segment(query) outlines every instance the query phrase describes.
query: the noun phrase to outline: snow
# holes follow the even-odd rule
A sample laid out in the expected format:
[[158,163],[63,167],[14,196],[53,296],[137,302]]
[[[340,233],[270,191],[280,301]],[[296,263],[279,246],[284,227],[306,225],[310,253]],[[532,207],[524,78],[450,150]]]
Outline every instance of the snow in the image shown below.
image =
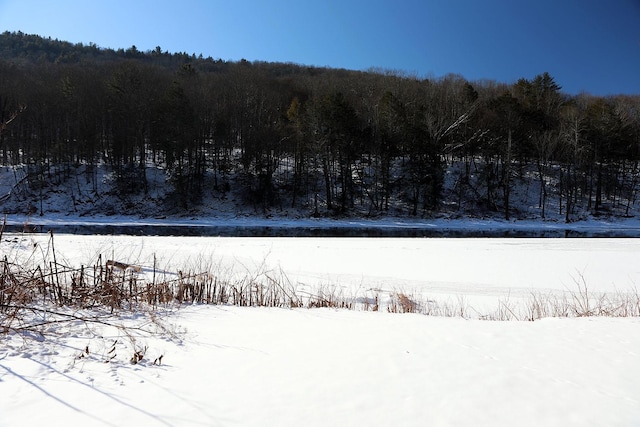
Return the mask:
[[[274,309],[207,306],[181,308],[168,319],[185,330],[181,340],[167,341],[154,336],[136,339],[138,344],[148,346],[149,362],[130,365],[124,349],[119,347],[114,361],[103,363],[113,340],[127,341],[122,333],[108,333],[107,328],[79,328],[76,336],[66,334],[32,345],[12,336],[4,345],[0,363],[0,384],[4,397],[0,402],[0,424],[10,426],[30,425],[261,426],[389,425],[594,426],[633,426],[640,420],[640,322],[636,319],[547,319],[535,322],[492,322],[422,316],[323,309]],[[88,345],[91,357],[76,359]],[[165,357],[161,365],[150,362],[161,354]]]
[[[452,301],[465,309],[465,318],[335,309],[290,309],[189,305],[159,310],[156,314],[122,312],[116,318],[100,312],[68,312],[76,316],[100,315],[101,323],[76,320],[49,326],[43,337],[6,334],[0,337],[0,426],[43,425],[247,426],[352,425],[631,426],[640,424],[640,317],[547,318],[533,322],[477,320],[480,313],[489,313],[507,301],[514,310],[534,293],[562,295],[585,283],[591,293],[637,292],[640,270],[637,263],[639,239],[444,239],[356,238],[259,238],[53,235],[5,233],[0,250],[16,262],[28,262],[56,251],[59,262],[92,264],[99,256],[134,262],[147,270],[154,263],[166,270],[211,268],[218,274],[243,276],[280,272],[300,291],[326,286],[352,297],[401,291],[422,299]],[[142,362],[130,364],[133,353],[147,348]]]

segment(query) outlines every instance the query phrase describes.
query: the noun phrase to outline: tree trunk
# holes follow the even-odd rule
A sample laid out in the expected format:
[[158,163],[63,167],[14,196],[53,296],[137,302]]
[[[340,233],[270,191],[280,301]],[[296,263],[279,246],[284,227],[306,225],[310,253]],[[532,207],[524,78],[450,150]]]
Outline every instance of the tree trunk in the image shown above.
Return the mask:
[[512,131],[509,127],[508,132],[507,151],[505,171],[505,193],[504,191],[505,199],[505,220],[510,220],[510,186],[511,164],[511,159],[512,137]]

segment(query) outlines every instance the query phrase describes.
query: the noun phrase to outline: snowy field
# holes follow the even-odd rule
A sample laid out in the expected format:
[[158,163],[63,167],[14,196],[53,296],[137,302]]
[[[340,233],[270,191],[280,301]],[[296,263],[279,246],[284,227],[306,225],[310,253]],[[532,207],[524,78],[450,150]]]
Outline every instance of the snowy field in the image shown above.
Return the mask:
[[[300,293],[322,288],[354,300],[403,292],[420,302],[449,304],[462,312],[463,317],[443,317],[358,310],[253,308],[224,306],[186,306],[156,313],[125,313],[105,324],[77,320],[49,326],[44,337],[11,334],[0,337],[0,425],[283,426],[433,425],[438,426],[635,426],[640,425],[640,317],[548,318],[532,322],[478,320],[503,308],[525,314],[532,295],[611,294],[638,293],[640,239],[462,239],[260,238],[81,236],[56,234],[53,241],[59,262],[90,265],[99,257],[137,264],[148,274],[153,265],[168,272],[179,270],[210,271],[228,276],[265,275],[283,277]],[[4,234],[0,248],[10,260],[26,263],[52,255],[53,245],[48,234]],[[137,351],[145,354],[138,364],[129,363]]]

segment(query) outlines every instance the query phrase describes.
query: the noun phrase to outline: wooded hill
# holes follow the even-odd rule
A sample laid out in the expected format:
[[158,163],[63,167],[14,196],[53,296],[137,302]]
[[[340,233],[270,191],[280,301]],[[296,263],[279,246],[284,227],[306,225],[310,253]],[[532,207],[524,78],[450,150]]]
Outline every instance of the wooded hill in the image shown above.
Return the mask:
[[[242,204],[264,215],[287,207],[309,215],[327,216],[434,215],[493,215],[507,218],[524,216],[520,191],[525,188],[539,218],[553,214],[571,222],[585,214],[636,215],[640,148],[640,94],[602,97],[566,94],[548,72],[512,83],[466,80],[457,74],[428,79],[388,70],[355,71],[280,63],[217,60],[185,53],[168,53],[159,48],[141,53],[136,47],[114,50],[6,31],[0,37],[0,165],[26,168],[29,190],[12,196],[26,199],[45,193],[52,182],[81,172],[88,182],[99,180],[98,168],[108,168],[113,177],[113,190],[120,198],[139,197],[149,191],[149,170],[162,170],[167,180],[166,204],[186,213],[209,199],[231,193],[238,195]],[[8,205],[8,195],[0,200],[0,212]]]

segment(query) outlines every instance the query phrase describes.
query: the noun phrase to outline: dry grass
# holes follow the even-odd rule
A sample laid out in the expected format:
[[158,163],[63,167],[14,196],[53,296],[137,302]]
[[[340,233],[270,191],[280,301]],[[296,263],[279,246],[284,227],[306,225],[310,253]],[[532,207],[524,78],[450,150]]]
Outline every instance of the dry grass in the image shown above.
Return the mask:
[[[478,312],[471,307],[463,296],[443,301],[426,298],[407,291],[385,292],[379,289],[370,289],[350,294],[346,288],[335,285],[320,286],[310,289],[292,283],[284,272],[271,270],[266,267],[266,262],[253,271],[247,270],[244,277],[233,277],[218,266],[211,265],[201,260],[176,273],[166,271],[155,265],[146,267],[120,260],[104,260],[101,255],[93,265],[75,267],[58,262],[52,233],[47,248],[42,249],[42,259],[22,263],[14,262],[6,255],[0,260],[0,331],[35,331],[52,322],[78,321],[102,322],[102,317],[91,317],[88,312],[110,315],[123,312],[152,312],[161,307],[170,307],[182,304],[224,304],[228,305],[295,308],[301,307],[314,308],[322,307],[371,311],[385,310],[392,313],[417,313],[433,316],[476,318],[490,320],[536,320],[548,317],[574,317],[597,316],[630,317],[640,316],[640,294],[637,289],[628,292],[608,293],[592,292],[583,277],[576,281],[575,289],[560,293],[532,293],[527,300],[503,298],[494,312]],[[83,311],[83,315],[70,314],[61,308]],[[25,313],[40,313],[30,317]]]

